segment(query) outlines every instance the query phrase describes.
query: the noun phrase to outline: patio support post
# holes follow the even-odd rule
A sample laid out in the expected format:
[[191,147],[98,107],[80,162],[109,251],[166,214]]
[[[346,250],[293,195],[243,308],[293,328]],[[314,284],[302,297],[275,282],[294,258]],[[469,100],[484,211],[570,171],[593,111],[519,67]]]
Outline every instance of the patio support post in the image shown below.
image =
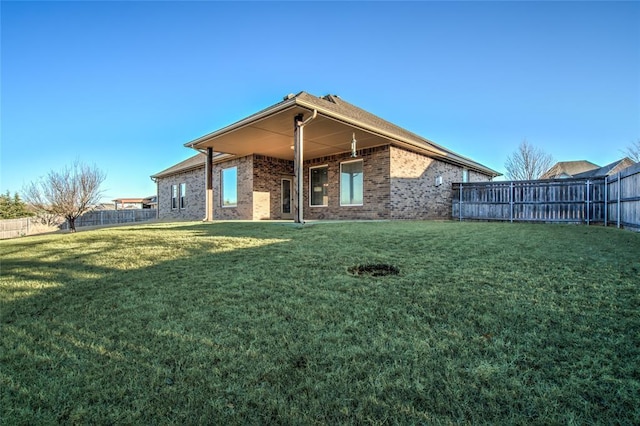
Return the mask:
[[303,223],[303,175],[303,142],[303,127],[301,124],[303,120],[303,114],[299,114],[294,117],[294,166],[295,184],[293,189],[294,191],[294,219],[296,223]]
[[208,147],[207,150],[206,158],[205,177],[206,181],[205,186],[206,190],[205,199],[205,210],[206,212],[205,221],[213,221],[213,182],[212,178],[213,166],[213,148]]
[[294,211],[294,217],[295,223],[304,223],[304,213],[303,186],[303,167],[304,155],[303,157],[304,142],[303,129],[305,125],[317,116],[317,110],[314,110],[312,116],[303,121],[303,114],[299,114],[294,117],[294,168],[295,182],[293,190],[294,192],[294,203],[293,207]]

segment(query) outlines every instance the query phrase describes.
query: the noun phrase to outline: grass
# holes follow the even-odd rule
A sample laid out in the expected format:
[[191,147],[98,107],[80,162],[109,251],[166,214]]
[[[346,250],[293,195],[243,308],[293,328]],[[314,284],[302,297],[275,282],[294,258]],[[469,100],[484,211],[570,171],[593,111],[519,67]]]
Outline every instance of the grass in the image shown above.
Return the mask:
[[[0,423],[5,424],[415,424],[487,423],[536,424],[640,424],[640,234],[609,228],[576,226],[441,222],[321,223],[303,228],[274,223],[182,223],[124,227],[0,242],[1,265],[0,290]],[[379,264],[397,267],[399,275],[381,276],[351,274],[354,266]]]

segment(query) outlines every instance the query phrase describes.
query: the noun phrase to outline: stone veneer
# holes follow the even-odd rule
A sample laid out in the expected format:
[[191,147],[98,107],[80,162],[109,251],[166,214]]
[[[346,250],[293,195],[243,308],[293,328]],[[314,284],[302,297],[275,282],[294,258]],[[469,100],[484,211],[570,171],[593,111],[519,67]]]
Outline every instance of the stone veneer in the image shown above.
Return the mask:
[[[188,171],[179,173],[168,177],[158,178],[157,183],[158,207],[158,217],[161,219],[171,219],[202,220],[205,216],[205,166]],[[185,208],[171,209],[172,185],[179,185],[186,182]]]

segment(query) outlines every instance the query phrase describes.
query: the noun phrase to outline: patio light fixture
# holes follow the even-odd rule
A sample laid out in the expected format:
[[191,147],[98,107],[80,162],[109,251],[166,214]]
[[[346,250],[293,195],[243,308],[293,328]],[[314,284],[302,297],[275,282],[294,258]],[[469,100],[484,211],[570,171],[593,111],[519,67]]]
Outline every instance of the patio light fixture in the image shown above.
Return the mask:
[[357,158],[356,147],[357,142],[355,137],[355,133],[352,134],[351,149],[351,157],[353,158]]

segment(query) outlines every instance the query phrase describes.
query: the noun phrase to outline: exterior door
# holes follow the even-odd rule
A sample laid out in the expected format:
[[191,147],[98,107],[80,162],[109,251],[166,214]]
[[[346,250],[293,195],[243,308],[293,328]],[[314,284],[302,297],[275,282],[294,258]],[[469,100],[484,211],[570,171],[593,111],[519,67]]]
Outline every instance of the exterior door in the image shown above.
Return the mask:
[[293,178],[281,178],[281,214],[283,219],[293,219],[293,210],[292,212],[293,204],[293,195],[292,186]]

